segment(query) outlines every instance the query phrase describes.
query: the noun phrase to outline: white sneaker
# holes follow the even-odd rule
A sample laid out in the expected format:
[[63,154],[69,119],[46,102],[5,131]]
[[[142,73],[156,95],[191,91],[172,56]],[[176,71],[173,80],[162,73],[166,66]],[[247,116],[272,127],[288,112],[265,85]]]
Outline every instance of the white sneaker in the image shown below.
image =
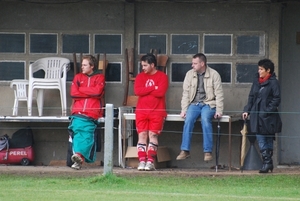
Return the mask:
[[155,170],[155,168],[154,163],[148,161],[146,164],[145,168],[143,168],[147,171],[151,171]]
[[137,168],[140,172],[141,171],[145,170],[146,162],[145,161],[141,161],[138,166]]
[[75,162],[79,164],[82,164],[83,163],[83,159],[77,154],[73,154],[75,155],[72,155],[71,159],[74,163]]
[[74,164],[70,167],[73,169],[80,170],[81,168],[81,164],[76,162],[74,162]]

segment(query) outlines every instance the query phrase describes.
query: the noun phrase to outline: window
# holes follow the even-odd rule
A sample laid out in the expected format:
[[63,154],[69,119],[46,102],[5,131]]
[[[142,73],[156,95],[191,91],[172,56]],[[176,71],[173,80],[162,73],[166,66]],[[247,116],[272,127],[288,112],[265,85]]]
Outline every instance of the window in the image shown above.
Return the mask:
[[30,53],[57,53],[57,34],[30,34]]
[[25,34],[9,33],[0,33],[0,53],[25,53]]
[[236,82],[239,83],[252,83],[255,75],[258,71],[258,67],[257,64],[252,64],[238,63],[236,66]]
[[121,54],[122,44],[121,35],[115,35],[109,34],[111,35],[95,35],[95,53],[99,53],[114,54]]
[[208,66],[214,69],[219,73],[221,77],[222,83],[231,83],[231,63],[208,63]]
[[172,54],[194,54],[198,53],[198,49],[199,37],[198,35],[172,35]]
[[0,72],[1,70],[0,76],[0,80],[6,81],[10,81],[13,79],[25,79],[25,62],[21,61],[0,61]]
[[108,82],[121,82],[121,63],[108,63],[108,65],[106,71],[106,76],[105,80]]
[[174,82],[183,82],[186,74],[190,69],[191,71],[191,63],[172,63],[171,66],[171,81]]
[[240,35],[242,36],[237,36],[237,54],[242,55],[264,55],[264,49],[263,36],[255,35]]
[[[74,61],[70,61],[70,69],[67,73],[67,81],[72,81],[74,78],[74,66],[75,68],[74,63]],[[80,66],[81,68],[81,62],[79,61],[76,63],[77,71],[75,72],[79,73],[77,72],[81,72]]]
[[214,34],[208,35],[204,34],[204,53],[207,54],[216,54],[231,55],[232,53],[232,35],[218,35],[220,34],[212,35]]
[[139,54],[146,54],[150,52],[150,50],[152,50],[156,49],[158,54],[166,54],[166,41],[167,37],[166,35],[150,34],[140,34],[139,37]]
[[77,35],[63,34],[62,37],[62,52],[65,53],[89,53],[89,35]]

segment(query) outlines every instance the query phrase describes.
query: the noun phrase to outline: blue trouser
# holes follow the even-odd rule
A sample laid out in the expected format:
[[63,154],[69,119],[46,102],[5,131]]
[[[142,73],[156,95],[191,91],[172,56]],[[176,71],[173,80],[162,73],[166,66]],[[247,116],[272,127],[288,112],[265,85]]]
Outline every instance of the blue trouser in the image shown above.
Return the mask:
[[195,123],[198,118],[201,117],[201,121],[203,136],[203,152],[212,152],[213,146],[212,123],[212,119],[215,113],[216,109],[212,107],[211,109],[209,105],[201,104],[201,103],[197,105],[193,104],[192,104],[188,107],[185,120],[184,123],[182,138],[181,150],[189,151],[191,142],[192,134],[194,126]]
[[273,150],[273,140],[274,136],[272,135],[265,135],[257,134],[256,137],[260,151],[270,149],[268,150]]
[[90,163],[94,162],[96,158],[96,136],[95,132],[96,132],[97,125],[96,121],[91,118],[78,116],[72,116],[70,117],[71,121],[70,124],[68,128],[71,135],[73,139],[72,138],[72,143],[73,153],[79,153],[85,158],[85,162]]

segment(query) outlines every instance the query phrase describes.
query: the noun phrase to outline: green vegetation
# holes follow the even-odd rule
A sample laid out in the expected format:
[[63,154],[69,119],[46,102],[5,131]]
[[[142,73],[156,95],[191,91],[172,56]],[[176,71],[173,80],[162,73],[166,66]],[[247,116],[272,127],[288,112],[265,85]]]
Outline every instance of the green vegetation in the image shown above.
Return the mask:
[[24,201],[32,201],[39,200],[43,201],[52,200],[70,200],[74,201],[81,200],[103,200],[107,201],[112,200],[132,201],[163,200],[180,200],[184,201],[197,200],[260,200],[300,200],[300,175],[271,175],[273,174],[246,176],[224,176],[214,177],[206,176],[196,177],[174,176],[157,175],[153,176],[150,174],[145,176],[137,175],[120,176],[112,175],[90,177],[86,178],[82,177],[78,178],[70,177],[43,177],[24,176],[0,175],[0,182],[2,189],[0,195],[0,200],[11,201],[21,200]]

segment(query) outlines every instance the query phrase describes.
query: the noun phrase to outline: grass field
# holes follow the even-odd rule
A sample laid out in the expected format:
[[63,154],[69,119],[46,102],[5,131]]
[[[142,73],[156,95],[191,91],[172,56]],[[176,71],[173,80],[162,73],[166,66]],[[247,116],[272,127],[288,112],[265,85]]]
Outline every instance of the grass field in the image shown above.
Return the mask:
[[206,201],[225,200],[255,200],[263,201],[266,200],[281,200],[285,201],[292,200],[300,200],[300,175],[272,175],[272,174],[248,176],[225,176],[217,177],[203,176],[199,177],[169,176],[152,176],[148,175],[128,176],[118,176],[112,175],[76,178],[72,177],[50,177],[28,176],[18,176],[1,174],[0,177],[1,191],[0,200],[7,201],[33,201],[38,200],[42,201],[55,200],[70,200],[74,201],[81,200],[87,201],[92,200],[103,200],[108,201],[112,200],[133,201],[163,200],[170,201],[176,200],[181,201],[202,200]]

